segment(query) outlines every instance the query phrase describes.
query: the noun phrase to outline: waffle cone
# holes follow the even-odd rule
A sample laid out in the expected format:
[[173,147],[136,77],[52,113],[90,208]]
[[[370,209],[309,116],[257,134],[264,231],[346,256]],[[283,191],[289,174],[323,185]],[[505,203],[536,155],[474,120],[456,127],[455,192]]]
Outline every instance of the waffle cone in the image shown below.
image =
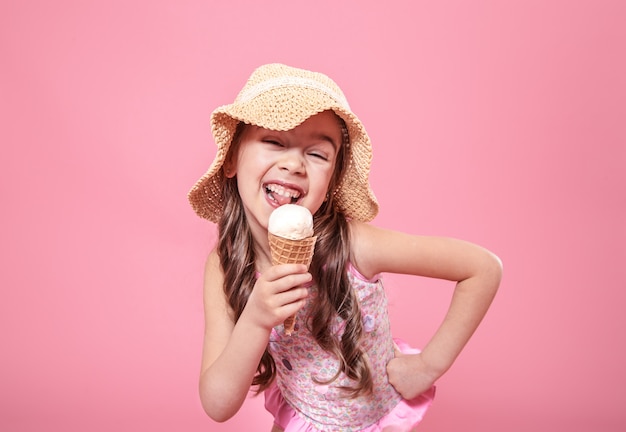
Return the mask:
[[[317,238],[316,236],[298,240],[287,239],[268,233],[270,247],[272,264],[274,265],[283,264],[304,264],[309,268],[312,259]],[[284,323],[285,332],[288,336],[292,334],[295,326],[295,315],[287,318]]]

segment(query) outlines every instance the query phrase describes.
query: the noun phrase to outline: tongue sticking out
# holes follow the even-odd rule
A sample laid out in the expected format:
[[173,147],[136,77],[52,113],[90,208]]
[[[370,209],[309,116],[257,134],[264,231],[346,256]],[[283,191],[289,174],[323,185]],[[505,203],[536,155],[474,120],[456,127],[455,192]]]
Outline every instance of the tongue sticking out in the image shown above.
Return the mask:
[[281,185],[270,184],[266,186],[266,192],[271,199],[280,205],[288,204],[292,204],[296,202],[300,196],[300,192],[299,191],[287,188]]
[[276,202],[280,205],[288,204],[292,203],[292,198],[290,197],[280,195],[276,194],[272,194],[272,196]]

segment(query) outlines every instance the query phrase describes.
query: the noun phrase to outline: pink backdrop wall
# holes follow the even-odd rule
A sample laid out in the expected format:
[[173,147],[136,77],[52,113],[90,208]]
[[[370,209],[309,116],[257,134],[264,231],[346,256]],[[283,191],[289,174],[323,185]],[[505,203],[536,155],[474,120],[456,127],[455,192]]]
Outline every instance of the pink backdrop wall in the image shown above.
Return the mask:
[[[0,431],[107,431],[111,430],[206,431],[269,430],[271,421],[259,399],[250,400],[232,422],[216,424],[203,414],[196,392],[202,333],[201,276],[204,258],[214,239],[214,228],[195,216],[186,203],[186,192],[207,167],[214,153],[207,116],[215,106],[230,102],[254,67],[273,60],[326,72],[340,84],[371,135],[375,149],[372,182],[383,208],[375,224],[417,233],[457,236],[483,244],[499,254],[505,264],[505,279],[490,314],[452,370],[439,383],[438,399],[420,428],[426,431],[625,431],[625,395],[626,211],[626,64],[626,9],[621,1],[565,1],[319,2],[193,1],[4,1],[0,5],[1,270],[0,275]],[[419,346],[427,340],[445,311],[452,287],[442,282],[389,276],[388,281],[394,332]]]

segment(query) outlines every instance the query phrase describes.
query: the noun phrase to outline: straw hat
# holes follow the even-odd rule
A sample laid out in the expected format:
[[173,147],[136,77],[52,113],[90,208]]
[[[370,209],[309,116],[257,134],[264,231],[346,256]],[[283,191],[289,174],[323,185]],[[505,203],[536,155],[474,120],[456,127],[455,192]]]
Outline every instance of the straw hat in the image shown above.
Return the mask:
[[345,121],[350,139],[346,167],[337,188],[333,191],[338,208],[349,218],[362,221],[371,221],[378,212],[378,203],[369,185],[369,175],[372,153],[370,140],[362,124],[352,112],[342,91],[330,78],[323,74],[295,68],[280,64],[269,64],[260,67],[253,72],[233,104],[218,107],[211,115],[212,132],[217,148],[216,156],[206,173],[201,177],[188,194],[189,201],[197,215],[217,223],[223,211],[222,192],[224,177],[222,167],[228,152],[238,123],[243,122],[267,129],[281,131],[291,130],[315,114],[331,109]]

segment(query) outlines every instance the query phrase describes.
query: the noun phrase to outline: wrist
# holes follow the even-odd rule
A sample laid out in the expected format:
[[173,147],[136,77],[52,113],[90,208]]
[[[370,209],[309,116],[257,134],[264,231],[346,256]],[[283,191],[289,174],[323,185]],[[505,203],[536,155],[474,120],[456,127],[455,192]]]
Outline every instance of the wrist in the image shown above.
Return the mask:
[[239,319],[235,325],[235,327],[239,329],[245,334],[249,337],[260,338],[264,337],[268,339],[273,327],[267,325],[261,320],[257,319],[257,315],[254,313],[249,313],[245,307]]
[[428,347],[422,351],[420,356],[426,374],[430,376],[435,381],[441,377],[451,366],[454,360],[455,359],[449,359],[445,356],[440,353],[436,353],[433,349],[428,349]]

